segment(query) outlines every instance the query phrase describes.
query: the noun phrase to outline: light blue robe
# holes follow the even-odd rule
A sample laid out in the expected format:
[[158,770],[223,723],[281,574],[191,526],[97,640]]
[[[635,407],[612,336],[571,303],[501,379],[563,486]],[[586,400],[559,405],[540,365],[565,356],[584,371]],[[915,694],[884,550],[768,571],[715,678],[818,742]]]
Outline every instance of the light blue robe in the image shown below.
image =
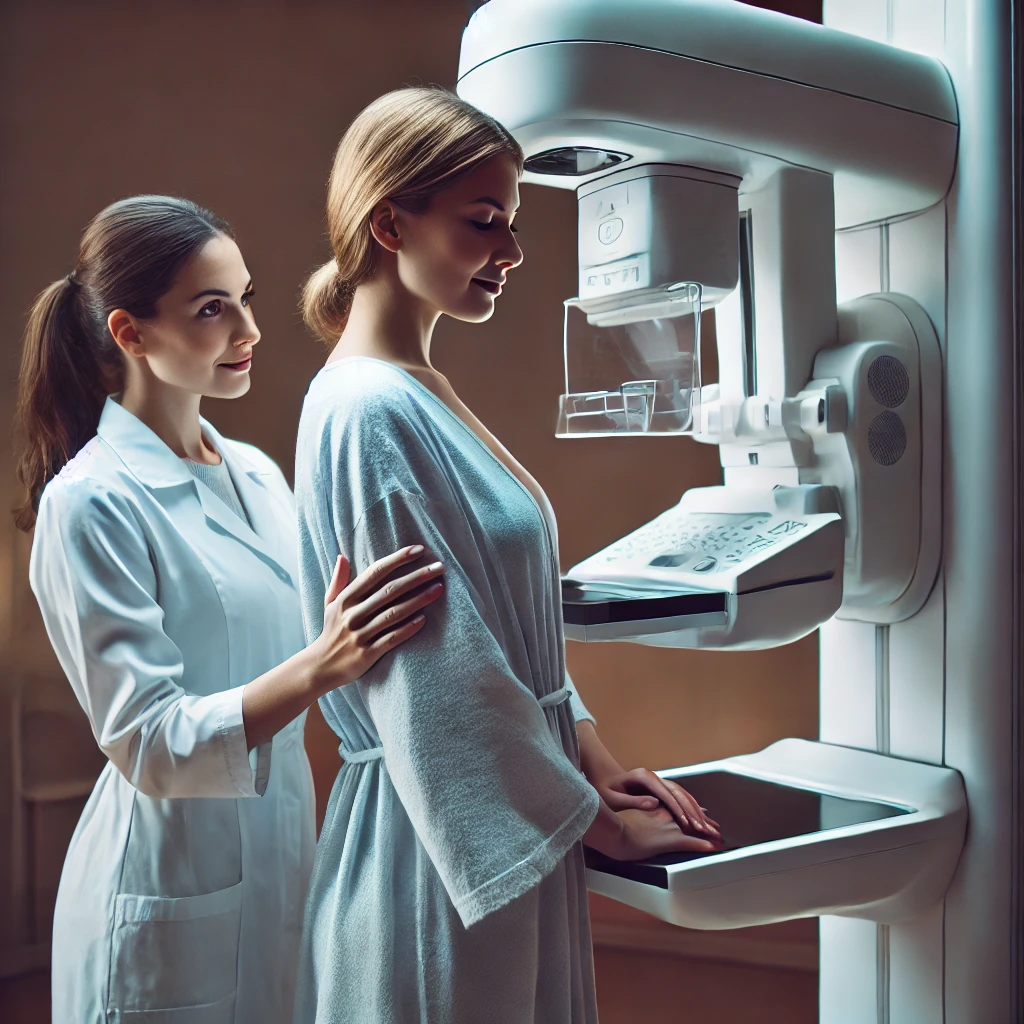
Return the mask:
[[574,715],[586,716],[583,706],[567,699],[555,521],[459,417],[414,378],[385,361],[355,357],[330,364],[313,379],[305,400],[298,436],[296,483],[300,537],[300,585],[306,634],[311,641],[322,629],[323,597],[340,550],[352,560],[353,574],[399,547],[418,542],[446,566],[446,594],[428,609],[425,628],[358,680],[321,699],[325,717],[340,739],[344,761],[333,789],[317,851],[301,949],[296,1024],[434,1024],[593,1024],[597,1019],[581,837],[597,813],[598,796],[579,771]]

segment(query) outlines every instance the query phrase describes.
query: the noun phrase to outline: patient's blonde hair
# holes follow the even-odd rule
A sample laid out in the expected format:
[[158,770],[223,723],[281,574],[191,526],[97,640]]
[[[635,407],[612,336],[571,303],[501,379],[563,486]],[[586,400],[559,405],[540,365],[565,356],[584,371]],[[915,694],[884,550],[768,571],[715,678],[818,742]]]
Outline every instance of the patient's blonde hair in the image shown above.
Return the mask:
[[310,330],[331,346],[343,331],[356,287],[374,273],[376,249],[369,227],[370,213],[385,198],[411,212],[423,212],[434,194],[451,185],[457,177],[495,155],[508,155],[522,172],[523,154],[517,142],[498,122],[446,90],[433,87],[410,87],[389,92],[366,107],[354,120],[339,142],[329,182],[327,205],[327,223],[333,258],[311,275],[303,290],[303,316]]

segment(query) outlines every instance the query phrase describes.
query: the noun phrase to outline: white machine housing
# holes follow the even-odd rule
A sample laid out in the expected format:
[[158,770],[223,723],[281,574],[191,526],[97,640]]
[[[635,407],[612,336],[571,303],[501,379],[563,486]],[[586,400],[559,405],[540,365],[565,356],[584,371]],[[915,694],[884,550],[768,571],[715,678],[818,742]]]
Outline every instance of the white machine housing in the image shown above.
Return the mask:
[[[529,158],[573,147],[628,154],[634,165],[668,162],[740,177],[746,191],[756,191],[782,166],[816,168],[836,178],[836,228],[846,228],[926,208],[943,199],[952,179],[957,143],[957,105],[948,72],[937,60],[759,9],[719,0],[631,0],[627,6],[616,0],[492,0],[476,11],[462,36],[458,92],[511,128]],[[594,171],[556,176],[532,174],[528,168],[525,180],[575,190],[594,177]]]
[[[873,621],[898,621],[920,610],[937,576],[941,527],[941,360],[937,338],[926,313],[908,296],[865,297],[836,310],[835,229],[868,220],[909,214],[942,198],[953,173],[957,130],[955,102],[947,72],[938,61],[739,4],[717,0],[637,0],[626,13],[615,0],[492,0],[477,11],[464,33],[459,93],[504,123],[523,145],[530,179],[578,189],[580,306],[593,328],[674,316],[675,307],[691,312],[694,281],[704,305],[718,305],[719,382],[694,389],[692,435],[720,447],[725,487],[687,493],[676,508],[569,570],[572,582],[590,588],[580,612],[567,597],[566,614],[571,636],[623,640],[628,632],[622,600],[611,596],[595,622],[595,592],[608,583],[685,592],[719,587],[727,596],[726,623],[709,625],[704,608],[698,625],[667,630],[663,602],[650,604],[653,625],[630,594],[627,608],[639,611],[630,639],[660,645],[748,648],[796,640],[836,614]],[[686,564],[711,565],[720,528],[687,527],[687,515],[728,517],[739,511],[775,515],[779,488],[804,495],[801,525],[783,544],[737,548],[728,571],[693,573]],[[741,583],[756,567],[772,579],[771,615],[763,592]],[[824,539],[837,531],[829,512],[843,517],[843,548]],[[626,409],[638,383],[624,380],[621,406]]]
[[[821,1019],[832,1024],[1010,1020],[1023,1011],[1020,941],[1005,926],[1021,920],[1020,847],[1011,837],[1021,812],[1020,743],[1020,445],[1009,441],[1019,417],[1020,286],[1012,283],[1012,230],[1021,231],[1021,187],[1008,174],[1012,144],[1020,148],[1019,25],[997,0],[825,1],[826,21],[851,31],[813,25],[727,0],[493,0],[478,11],[464,35],[458,92],[508,126],[528,154],[526,181],[573,189],[586,201],[611,184],[674,176],[677,190],[736,177],[739,224],[746,225],[753,280],[723,297],[709,258],[707,301],[716,305],[721,380],[701,389],[694,437],[720,445],[726,492],[759,495],[762,514],[772,513],[775,488],[818,488],[836,498],[843,525],[843,605],[821,628],[821,744],[793,741],[717,765],[728,772],[786,779],[793,788],[891,801],[913,811],[925,842],[908,841],[911,814],[854,827],[877,846],[845,846],[855,833],[811,835],[711,856],[673,869],[667,889],[623,879],[602,869],[587,872],[591,887],[678,923],[710,928],[821,914]],[[677,227],[691,257],[721,251],[729,228],[714,214]],[[738,586],[735,615],[681,643],[720,646],[757,635],[756,614],[748,635]],[[581,201],[581,295],[593,271],[604,212]],[[615,589],[605,569],[578,573],[600,553],[570,571],[577,584]],[[971,832],[957,868],[966,817],[964,790],[950,764],[963,769],[972,797]],[[898,37],[947,60],[954,76],[934,57],[886,44]],[[943,359],[959,374],[944,409]],[[669,292],[673,272],[643,285]],[[661,530],[660,517],[623,541]],[[795,556],[798,544],[779,546],[782,563]],[[614,316],[615,303],[605,301],[596,316]],[[670,629],[641,637],[663,643]],[[620,584],[628,601],[636,582]]]
[[[672,315],[672,292],[663,289],[679,283],[700,282],[704,305],[714,305],[736,288],[738,269],[738,177],[668,164],[648,164],[609,174],[579,187],[579,301],[594,324],[601,325]],[[683,223],[702,246],[679,245],[678,226]]]

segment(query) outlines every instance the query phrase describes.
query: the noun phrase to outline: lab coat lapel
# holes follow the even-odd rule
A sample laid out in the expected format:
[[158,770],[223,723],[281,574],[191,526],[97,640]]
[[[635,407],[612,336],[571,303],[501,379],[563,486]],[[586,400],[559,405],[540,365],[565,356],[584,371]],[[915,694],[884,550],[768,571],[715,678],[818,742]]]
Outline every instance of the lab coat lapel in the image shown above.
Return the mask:
[[173,503],[173,493],[189,487],[200,503],[208,525],[244,545],[269,566],[282,581],[294,586],[295,582],[287,569],[273,553],[278,550],[280,529],[273,515],[272,502],[252,490],[251,473],[254,467],[232,450],[215,429],[206,420],[201,420],[203,430],[221,453],[256,529],[252,529],[211,490],[195,478],[184,463],[150,428],[108,396],[103,409],[97,433],[166,509]]
[[[210,526],[220,532],[228,535],[248,548],[275,571],[278,576],[291,582],[291,576],[272,554],[265,540],[236,513],[227,506],[212,490],[200,481],[196,481],[196,490],[204,513]],[[221,452],[232,471],[232,477],[246,510],[252,517],[252,501],[248,500],[238,475],[231,465],[232,461],[222,448]],[[258,520],[253,516],[254,527]]]
[[226,442],[206,420],[201,420],[203,430],[220,452],[227,465],[242,504],[252,524],[251,528],[207,487],[197,486],[205,515],[221,528],[249,547],[272,568],[281,580],[294,586],[295,582],[281,558],[282,537],[292,535],[280,519],[279,503],[269,488],[270,473],[263,470],[249,459],[239,447]]

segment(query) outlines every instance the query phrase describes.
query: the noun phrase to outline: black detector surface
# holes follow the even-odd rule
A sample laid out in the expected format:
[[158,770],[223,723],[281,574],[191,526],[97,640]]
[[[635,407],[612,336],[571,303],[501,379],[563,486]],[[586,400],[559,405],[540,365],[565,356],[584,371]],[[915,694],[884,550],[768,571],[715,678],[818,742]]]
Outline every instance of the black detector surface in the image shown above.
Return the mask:
[[566,623],[578,626],[591,626],[621,622],[642,622],[650,620],[669,619],[718,613],[725,614],[727,593],[689,589],[642,589],[605,583],[593,584],[562,579],[563,616]]

